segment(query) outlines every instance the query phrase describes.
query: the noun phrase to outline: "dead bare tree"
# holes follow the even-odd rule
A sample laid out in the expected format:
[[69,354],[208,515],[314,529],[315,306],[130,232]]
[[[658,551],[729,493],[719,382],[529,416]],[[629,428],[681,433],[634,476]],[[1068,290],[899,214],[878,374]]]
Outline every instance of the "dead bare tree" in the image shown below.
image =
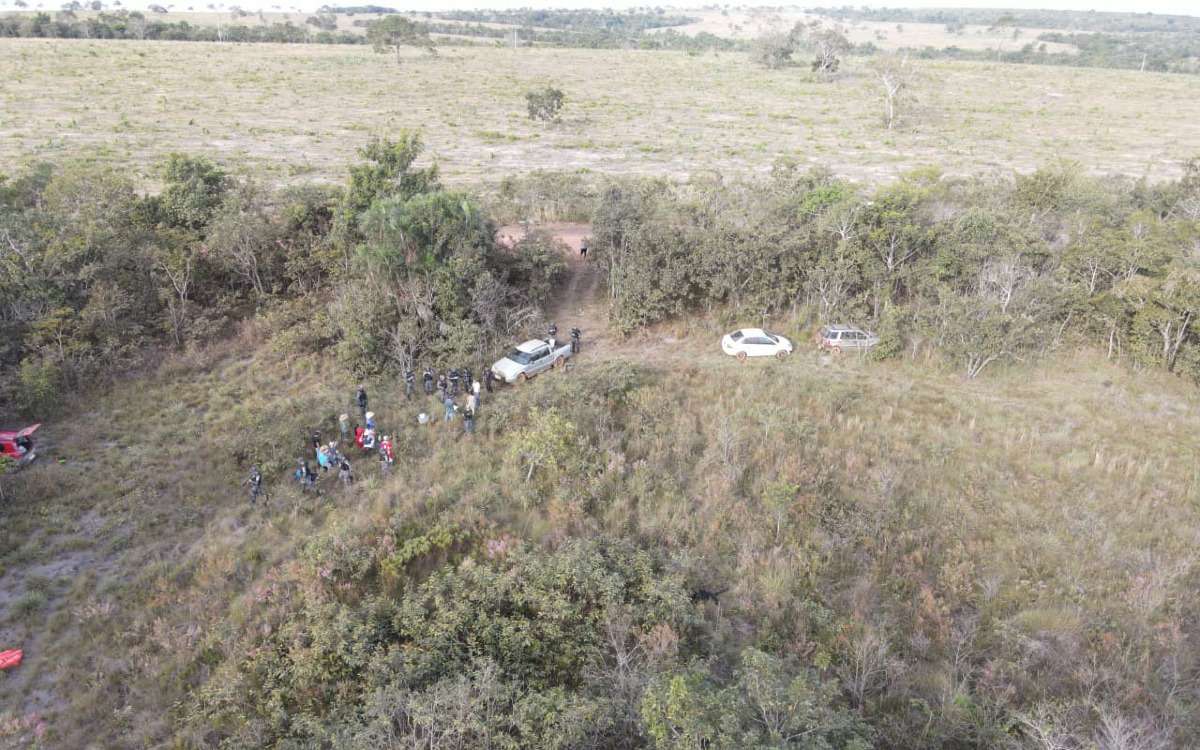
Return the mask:
[[879,56],[873,65],[874,74],[883,91],[884,114],[884,124],[889,131],[893,129],[899,118],[906,92],[914,82],[917,70],[906,54],[891,53]]
[[845,664],[838,670],[842,680],[850,694],[856,708],[862,709],[866,696],[878,686],[886,676],[890,650],[886,639],[873,627],[866,627],[852,640]]
[[175,259],[161,259],[158,264],[159,269],[167,279],[171,288],[165,294],[169,318],[171,324],[174,343],[177,348],[182,346],[187,323],[188,307],[194,266],[192,252],[185,251]]

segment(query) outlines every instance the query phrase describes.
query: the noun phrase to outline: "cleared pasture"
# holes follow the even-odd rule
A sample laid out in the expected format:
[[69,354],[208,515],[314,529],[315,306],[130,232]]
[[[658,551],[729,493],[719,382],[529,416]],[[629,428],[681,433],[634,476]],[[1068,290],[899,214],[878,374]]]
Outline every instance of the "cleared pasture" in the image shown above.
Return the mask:
[[[879,89],[863,60],[851,59],[837,80],[820,81],[801,69],[765,71],[743,55],[568,49],[445,48],[435,59],[414,51],[402,65],[365,47],[7,39],[0,42],[0,172],[36,161],[95,160],[134,170],[151,183],[155,165],[170,151],[207,153],[228,166],[265,170],[280,182],[299,179],[340,180],[354,151],[372,135],[419,127],[450,182],[473,182],[544,168],[677,177],[712,170],[734,175],[766,170],[779,156],[802,159],[870,183],[931,163],[953,173],[1024,171],[1059,158],[1078,160],[1089,171],[1161,178],[1175,175],[1200,141],[1200,98],[1190,77],[1125,71],[940,61],[925,63],[906,125],[890,133],[882,127]],[[527,119],[523,92],[548,82],[563,88],[569,101],[562,122],[545,125]]]

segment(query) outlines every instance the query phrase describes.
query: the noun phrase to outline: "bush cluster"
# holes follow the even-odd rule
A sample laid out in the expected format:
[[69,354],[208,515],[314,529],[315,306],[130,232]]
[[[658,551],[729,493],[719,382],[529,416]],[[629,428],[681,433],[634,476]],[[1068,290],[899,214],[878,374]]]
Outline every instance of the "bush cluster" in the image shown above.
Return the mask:
[[608,272],[614,323],[623,331],[720,306],[757,321],[797,314],[814,323],[850,322],[882,327],[887,336],[880,355],[931,349],[942,353],[972,378],[994,363],[1036,357],[1066,343],[1084,342],[1103,348],[1110,357],[1200,378],[1200,270],[1193,259],[1200,236],[1200,160],[1191,161],[1182,180],[1158,185],[1088,177],[1071,165],[1058,165],[1012,179],[948,178],[924,169],[868,193],[827,173],[781,162],[769,179],[743,183],[697,180],[682,186],[654,180],[610,185],[601,196],[595,224],[596,256]]
[[29,413],[47,413],[67,394],[128,368],[149,347],[164,343],[178,348],[222,334],[243,317],[292,301],[290,322],[278,321],[283,350],[299,352],[333,346],[347,367],[359,374],[374,374],[422,361],[456,363],[490,350],[496,337],[507,338],[548,291],[562,260],[536,241],[521,244],[514,253],[495,248],[493,224],[469,195],[444,189],[434,168],[413,166],[422,151],[419,137],[406,134],[396,141],[375,141],[362,149],[363,163],[353,167],[346,187],[340,190],[313,185],[271,190],[250,177],[233,177],[205,158],[174,155],[162,167],[163,191],[143,196],[123,174],[89,167],[38,167],[0,182],[0,234],[6,247],[0,255],[0,390],[6,403]]

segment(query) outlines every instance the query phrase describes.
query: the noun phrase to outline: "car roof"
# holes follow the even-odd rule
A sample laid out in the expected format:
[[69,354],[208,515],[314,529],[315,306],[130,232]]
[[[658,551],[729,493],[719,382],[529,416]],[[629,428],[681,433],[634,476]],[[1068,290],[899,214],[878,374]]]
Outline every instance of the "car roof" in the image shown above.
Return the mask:
[[34,432],[41,426],[41,423],[37,423],[33,425],[19,430],[0,430],[0,440],[12,441],[19,437],[31,435]]
[[834,325],[830,325],[824,326],[829,331],[860,331],[860,329],[856,327],[842,324],[838,324]]
[[738,330],[745,336],[757,336],[766,335],[766,333],[763,329],[759,328],[744,328]]
[[547,345],[547,342],[537,339],[531,339],[519,344],[516,349],[524,353],[532,353]]

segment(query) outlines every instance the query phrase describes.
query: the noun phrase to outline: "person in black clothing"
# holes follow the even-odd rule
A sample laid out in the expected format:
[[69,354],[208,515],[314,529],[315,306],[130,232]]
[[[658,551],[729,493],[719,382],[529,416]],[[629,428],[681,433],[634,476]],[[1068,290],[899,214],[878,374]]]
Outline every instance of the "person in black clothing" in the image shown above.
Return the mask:
[[483,380],[487,393],[491,394],[493,391],[493,382],[495,377],[491,369],[489,368],[484,371]]
[[474,434],[475,428],[475,411],[468,406],[463,412],[465,434]]
[[430,395],[433,393],[434,377],[432,370],[427,367],[424,372],[423,376],[424,390],[426,395]]
[[581,331],[577,326],[570,329],[571,347],[572,354],[579,352]]
[[368,397],[364,384],[360,384],[357,391],[356,400],[358,406],[362,417],[362,421],[366,422],[366,413],[368,405]]
[[415,375],[410,366],[405,370],[405,393],[408,400],[412,399],[414,391]]
[[582,260],[586,260],[588,249],[588,245],[587,240],[582,240],[580,247],[580,257]]
[[322,444],[321,436],[319,431],[314,430],[311,436],[311,442],[315,453],[319,453],[320,448]]
[[448,382],[449,380],[449,394],[452,398],[457,396],[460,376],[457,370],[451,369],[449,372]]
[[253,465],[249,477],[242,482],[243,486],[249,484],[250,498],[251,505],[255,504],[260,494],[264,494],[262,487],[263,477],[257,465]]

